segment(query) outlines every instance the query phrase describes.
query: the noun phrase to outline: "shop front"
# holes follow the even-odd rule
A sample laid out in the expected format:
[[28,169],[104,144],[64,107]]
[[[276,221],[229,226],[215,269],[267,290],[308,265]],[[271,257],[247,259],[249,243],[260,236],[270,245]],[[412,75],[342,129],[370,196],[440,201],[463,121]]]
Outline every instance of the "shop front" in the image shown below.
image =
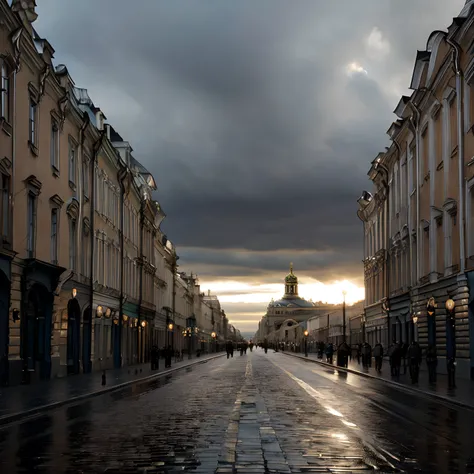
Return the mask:
[[57,367],[52,368],[51,347],[54,293],[61,274],[65,269],[34,259],[26,259],[22,280],[22,301],[20,330],[22,371],[22,383],[28,383],[39,380],[49,379],[52,374],[56,376],[59,372],[59,360],[57,360]]
[[[9,334],[9,327],[10,323],[9,319],[10,307],[11,277],[11,261],[10,257],[6,257],[2,254],[0,254],[0,386],[7,386],[9,383]],[[20,316],[16,312],[15,315]]]
[[139,305],[127,300],[123,306],[122,344],[122,365],[134,365],[139,363],[139,357],[140,338],[141,338],[138,321],[139,321]]

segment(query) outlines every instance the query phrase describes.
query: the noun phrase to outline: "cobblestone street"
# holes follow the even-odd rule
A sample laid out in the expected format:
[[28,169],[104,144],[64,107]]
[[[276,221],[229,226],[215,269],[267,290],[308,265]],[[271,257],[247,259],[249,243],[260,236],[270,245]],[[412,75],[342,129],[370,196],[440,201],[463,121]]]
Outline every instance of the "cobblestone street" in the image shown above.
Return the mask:
[[0,472],[80,473],[125,472],[170,473],[188,471],[199,473],[305,473],[390,472],[417,472],[439,474],[466,472],[466,461],[474,454],[469,431],[474,424],[474,412],[439,402],[352,374],[345,374],[273,352],[266,354],[259,350],[241,357],[237,353],[232,359],[220,358],[154,380],[135,385],[3,427],[0,431]]

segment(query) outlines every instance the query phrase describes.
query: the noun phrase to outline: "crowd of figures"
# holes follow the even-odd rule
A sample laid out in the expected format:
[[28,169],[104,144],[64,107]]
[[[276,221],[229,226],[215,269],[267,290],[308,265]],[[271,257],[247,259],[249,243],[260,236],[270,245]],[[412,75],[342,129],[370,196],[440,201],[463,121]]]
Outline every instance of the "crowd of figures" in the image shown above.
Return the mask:
[[[392,376],[399,377],[403,368],[403,374],[406,374],[408,368],[412,383],[418,382],[420,368],[423,358],[423,352],[421,347],[417,341],[413,341],[410,345],[406,343],[395,342],[390,345],[387,352],[388,359]],[[372,366],[372,361],[374,361],[376,371],[381,374],[385,352],[381,343],[379,342],[373,347],[367,342],[354,346],[351,350],[347,344],[343,342],[337,349],[337,365],[343,367],[347,367],[347,359],[356,359],[358,364],[367,369]],[[429,383],[436,384],[437,362],[436,346],[430,344],[425,351],[425,356],[429,377]],[[318,358],[322,360],[325,355],[326,362],[332,364],[335,351],[333,344],[329,343],[317,342]],[[448,370],[448,383],[451,388],[455,388],[454,374]]]
[[231,340],[226,343],[226,347],[227,359],[234,357],[233,356],[234,350],[240,351],[240,356],[246,355],[249,348],[251,353],[254,347],[260,347],[266,354],[268,350],[268,343],[263,343],[256,345],[251,341],[246,341],[244,340],[234,344]]

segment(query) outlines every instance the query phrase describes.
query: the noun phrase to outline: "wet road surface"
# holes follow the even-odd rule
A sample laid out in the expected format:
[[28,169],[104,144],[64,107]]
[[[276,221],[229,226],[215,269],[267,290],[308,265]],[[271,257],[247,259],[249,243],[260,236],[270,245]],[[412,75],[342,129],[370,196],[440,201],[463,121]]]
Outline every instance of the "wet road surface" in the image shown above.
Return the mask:
[[405,472],[437,474],[466,473],[465,463],[474,453],[471,433],[474,428],[474,412],[442,403],[355,375],[342,373],[278,353],[258,351],[229,359],[221,358],[141,385],[137,385],[72,406],[62,408],[0,429],[0,473],[171,473],[184,472],[207,473],[324,473]]

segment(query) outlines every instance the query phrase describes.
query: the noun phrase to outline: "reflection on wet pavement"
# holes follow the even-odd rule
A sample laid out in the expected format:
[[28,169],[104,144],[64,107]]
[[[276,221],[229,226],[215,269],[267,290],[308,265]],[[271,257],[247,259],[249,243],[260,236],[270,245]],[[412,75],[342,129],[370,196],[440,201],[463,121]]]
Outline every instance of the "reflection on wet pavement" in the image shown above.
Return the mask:
[[45,473],[133,473],[137,472],[158,473],[192,472],[199,473],[292,473],[407,472],[438,474],[465,473],[467,460],[474,455],[470,434],[474,421],[474,412],[440,403],[378,382],[324,368],[279,354],[268,354],[259,351],[234,359],[220,359],[144,383],[138,384],[71,406],[65,407],[0,429],[0,473]]

